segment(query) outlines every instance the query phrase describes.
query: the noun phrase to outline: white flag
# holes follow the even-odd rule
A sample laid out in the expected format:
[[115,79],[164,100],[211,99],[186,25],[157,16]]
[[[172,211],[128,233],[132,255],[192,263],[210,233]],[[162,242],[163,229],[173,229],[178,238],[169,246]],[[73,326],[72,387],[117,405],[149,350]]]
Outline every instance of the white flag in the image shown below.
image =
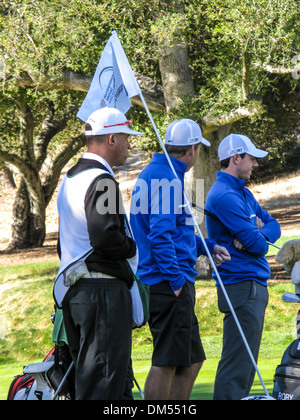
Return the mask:
[[110,107],[118,109],[125,114],[131,107],[130,97],[138,95],[141,93],[140,89],[115,30],[111,36],[104,49],[89,90],[85,99],[77,115],[82,121],[86,122],[91,114],[98,109],[105,107]]

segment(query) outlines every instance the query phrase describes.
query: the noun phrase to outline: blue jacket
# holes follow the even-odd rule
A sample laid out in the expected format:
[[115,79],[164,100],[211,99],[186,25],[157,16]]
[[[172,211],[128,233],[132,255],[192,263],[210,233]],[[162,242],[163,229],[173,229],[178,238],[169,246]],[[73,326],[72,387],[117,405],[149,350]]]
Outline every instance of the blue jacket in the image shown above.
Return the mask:
[[[265,256],[268,252],[268,247],[267,241],[274,243],[280,238],[281,234],[280,225],[267,211],[263,210],[255,199],[253,195],[245,186],[245,181],[230,175],[223,172],[217,172],[217,180],[209,192],[206,203],[206,209],[216,215],[219,221],[207,216],[206,219],[208,234],[209,237],[227,248],[231,255],[231,261],[223,263],[219,268],[219,273],[224,284],[231,284],[249,280],[254,280],[267,287],[267,282],[271,274],[269,265]],[[245,251],[240,251],[235,248],[233,243],[236,237],[244,247]],[[256,217],[259,217],[265,225],[261,231],[256,227]]]
[[[177,180],[171,169],[165,156],[161,154],[155,154],[151,163],[143,170],[138,179],[134,189],[131,204],[131,211],[130,220],[135,239],[139,250],[139,261],[138,274],[141,281],[150,286],[166,281],[170,283],[172,290],[178,290],[188,281],[194,284],[197,273],[194,267],[198,256],[206,253],[201,240],[195,233],[191,218],[181,206],[184,204],[183,192],[184,184],[184,176],[186,169],[186,164],[177,159],[170,157],[180,180]],[[211,253],[216,244],[214,241],[205,240]],[[191,223],[185,223],[187,218]]]

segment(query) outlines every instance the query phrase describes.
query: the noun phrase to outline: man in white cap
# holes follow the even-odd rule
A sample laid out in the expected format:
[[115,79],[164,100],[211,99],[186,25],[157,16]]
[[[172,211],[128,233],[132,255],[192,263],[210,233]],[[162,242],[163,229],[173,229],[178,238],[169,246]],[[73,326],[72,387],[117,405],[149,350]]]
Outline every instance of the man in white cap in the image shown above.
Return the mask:
[[[114,178],[113,166],[125,165],[129,147],[128,136],[143,134],[130,129],[130,123],[124,114],[114,108],[105,108],[92,113],[85,126],[85,133],[87,140],[87,151],[74,167],[69,170],[60,187],[57,201],[59,216],[59,242],[61,262],[60,272],[66,271],[64,285],[58,284],[53,291],[56,301],[61,300],[69,348],[75,365],[76,383],[76,400],[115,400],[122,399],[125,388],[126,377],[131,355],[132,309],[130,290],[133,283],[133,275],[129,263],[136,264],[137,250],[136,244],[130,233],[127,219],[123,209],[122,200],[118,185]],[[67,293],[63,296],[65,285],[69,286]],[[72,263],[74,268],[71,273]]]
[[[143,170],[138,179],[133,193],[131,209],[131,225],[139,250],[139,259],[138,274],[141,281],[150,286],[150,317],[149,324],[153,338],[153,349],[152,366],[145,385],[145,399],[150,400],[185,400],[189,399],[197,375],[205,359],[205,355],[200,337],[198,322],[194,312],[195,300],[195,277],[197,273],[194,268],[198,256],[206,253],[201,239],[195,235],[194,226],[187,222],[191,216],[185,211],[183,194],[185,173],[191,169],[198,157],[201,143],[206,146],[210,146],[209,142],[203,138],[199,125],[188,119],[172,122],[166,133],[165,145],[179,179],[176,178],[164,154],[155,154],[151,163]],[[214,241],[207,240],[208,247],[218,265],[231,258],[226,249],[217,245]]]
[[[266,157],[268,152],[256,148],[250,139],[243,135],[231,134],[222,141],[219,147],[219,159],[221,163],[221,171],[217,173],[217,180],[208,195],[205,208],[216,217],[207,216],[206,220],[209,239],[217,241],[228,249],[231,255],[231,261],[227,261],[220,267],[219,272],[254,357],[257,362],[263,328],[265,312],[268,301],[267,282],[271,275],[269,265],[265,256],[268,251],[268,242],[276,242],[281,234],[279,224],[269,213],[262,209],[252,194],[245,186],[245,182],[249,180],[253,170],[259,166],[257,160]],[[254,380],[255,370],[235,323],[221,289],[217,281],[218,298],[220,311],[225,314],[223,333],[223,350],[216,377],[214,393],[214,400],[239,400],[248,396]]]

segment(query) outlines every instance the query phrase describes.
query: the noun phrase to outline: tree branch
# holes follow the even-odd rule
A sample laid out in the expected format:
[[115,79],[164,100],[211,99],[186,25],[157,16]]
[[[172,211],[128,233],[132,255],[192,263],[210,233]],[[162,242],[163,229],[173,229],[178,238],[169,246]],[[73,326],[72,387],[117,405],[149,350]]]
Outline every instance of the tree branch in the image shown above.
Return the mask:
[[[56,75],[52,76],[46,75],[41,78],[40,74],[38,74],[31,72],[24,73],[17,78],[17,86],[20,87],[28,86],[37,88],[39,90],[72,90],[84,92],[88,92],[93,77],[84,75],[66,70]],[[155,111],[161,111],[165,110],[165,106],[163,90],[162,86],[150,78],[137,73],[135,75],[143,93],[145,99],[150,110]],[[141,100],[137,97],[131,98],[132,103],[142,106]]]
[[39,171],[41,167],[46,158],[47,154],[47,149],[50,142],[58,133],[63,131],[66,127],[70,114],[74,113],[77,109],[77,107],[71,104],[65,108],[62,119],[54,119],[54,112],[50,106],[50,111],[44,120],[42,124],[42,130],[36,139],[35,144],[36,158]]
[[[263,63],[255,62],[257,63],[253,63],[252,66],[255,69],[260,69],[265,71],[271,74],[277,74],[282,75],[296,73],[299,71],[300,71],[300,63],[295,66],[294,68],[287,68],[284,66],[275,66]],[[300,60],[300,55],[299,58]]]
[[258,102],[255,103],[247,106],[241,107],[226,114],[225,113],[221,115],[215,116],[211,116],[207,115],[199,122],[202,128],[204,136],[212,132],[217,130],[221,127],[226,125],[231,124],[241,119],[255,117],[265,111],[262,104]]
[[249,54],[245,51],[242,55],[242,86],[243,98],[243,102],[247,102],[249,100],[250,92],[250,86],[249,88],[250,82],[250,65]]
[[86,138],[84,134],[82,134],[77,137],[72,139],[68,146],[58,155],[54,161],[53,165],[51,167],[48,171],[45,181],[43,185],[43,189],[44,193],[46,206],[47,206],[50,200],[58,183],[61,172],[64,167],[73,156],[77,154],[80,150],[86,143]]
[[33,196],[39,198],[36,192],[37,186],[40,182],[39,176],[31,165],[27,163],[18,156],[14,154],[11,154],[7,152],[0,150],[0,160],[11,164],[15,166],[21,172],[23,177],[26,182],[28,189],[32,192]]
[[43,75],[43,77],[38,73],[33,72],[29,71],[19,76],[17,80],[17,86],[21,87],[28,86],[36,87],[39,90],[74,90],[78,91],[87,92],[90,86],[92,80],[92,76],[87,76],[74,72],[65,70],[53,76]]
[[0,162],[4,162],[9,163],[13,165],[21,171],[19,172],[25,172],[25,173],[30,170],[31,170],[30,165],[29,165],[25,162],[18,156],[5,151],[0,150]]
[[16,101],[17,106],[19,110],[20,120],[20,134],[19,141],[21,152],[23,159],[29,162],[35,162],[34,152],[33,147],[33,140],[34,118],[29,105],[18,98]]

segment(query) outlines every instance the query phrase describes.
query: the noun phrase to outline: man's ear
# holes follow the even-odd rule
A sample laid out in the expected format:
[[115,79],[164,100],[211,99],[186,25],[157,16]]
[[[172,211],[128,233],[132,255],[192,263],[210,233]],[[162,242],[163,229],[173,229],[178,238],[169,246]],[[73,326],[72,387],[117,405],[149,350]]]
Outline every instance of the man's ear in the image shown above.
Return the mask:
[[192,145],[188,151],[188,156],[189,154],[192,158],[196,152],[196,146],[194,145]]
[[238,154],[236,154],[232,157],[232,161],[235,165],[239,162],[240,156]]
[[109,134],[108,137],[108,143],[110,146],[114,146],[115,144],[115,135],[113,134]]

